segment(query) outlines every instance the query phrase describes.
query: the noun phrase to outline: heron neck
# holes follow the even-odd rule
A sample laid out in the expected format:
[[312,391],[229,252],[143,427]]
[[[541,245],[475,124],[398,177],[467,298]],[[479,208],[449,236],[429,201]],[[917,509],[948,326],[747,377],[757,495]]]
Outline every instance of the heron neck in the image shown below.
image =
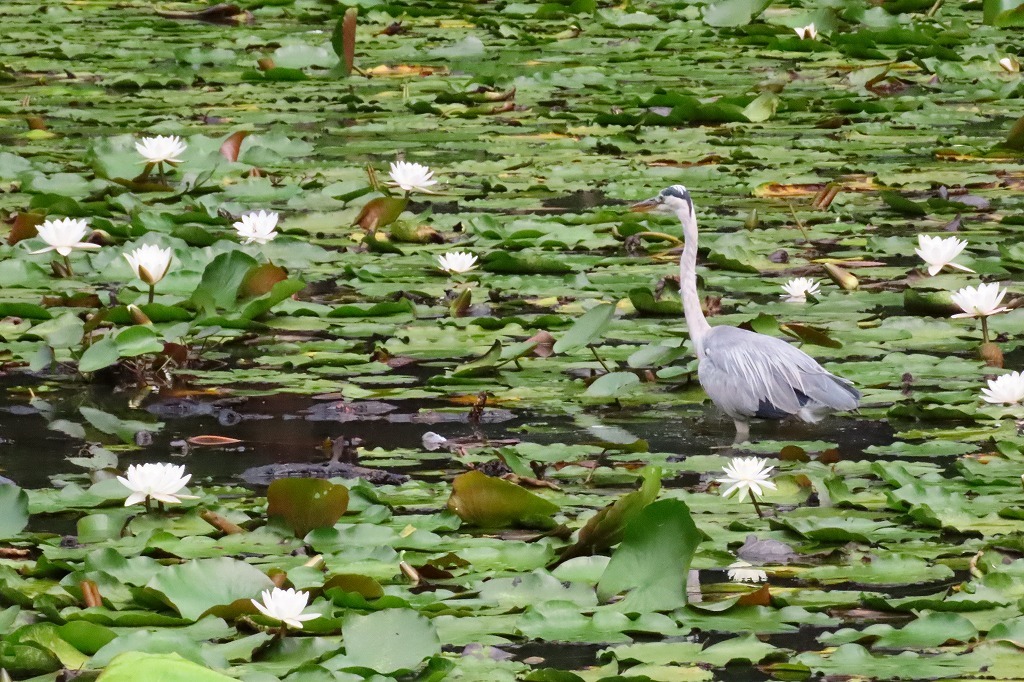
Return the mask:
[[680,260],[680,289],[684,315],[691,340],[698,359],[702,359],[705,355],[704,340],[711,328],[703,313],[697,290],[696,267],[698,244],[696,219],[693,211],[685,208],[677,213],[683,228],[684,246]]

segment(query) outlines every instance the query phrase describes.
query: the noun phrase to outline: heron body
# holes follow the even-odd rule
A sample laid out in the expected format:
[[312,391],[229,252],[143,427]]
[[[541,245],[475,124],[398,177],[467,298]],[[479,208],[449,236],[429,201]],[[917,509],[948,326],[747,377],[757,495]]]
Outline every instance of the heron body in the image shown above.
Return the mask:
[[702,311],[696,285],[697,225],[692,201],[686,188],[680,184],[662,190],[657,196],[632,206],[634,211],[676,214],[683,226],[684,246],[680,262],[680,289],[686,322],[698,361],[698,377],[702,387],[714,403],[735,421],[738,439],[746,439],[752,419],[782,419],[795,415],[804,421],[815,422],[830,412],[857,409],[861,393],[847,380],[833,375],[806,353],[781,339],[731,326],[710,326]]

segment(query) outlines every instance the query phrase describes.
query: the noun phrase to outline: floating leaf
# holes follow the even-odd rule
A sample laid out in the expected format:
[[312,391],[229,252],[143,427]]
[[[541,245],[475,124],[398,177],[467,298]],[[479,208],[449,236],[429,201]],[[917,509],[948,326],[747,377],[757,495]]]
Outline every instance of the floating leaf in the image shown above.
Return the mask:
[[36,237],[38,233],[37,226],[43,223],[45,219],[44,215],[38,213],[26,212],[18,212],[15,215],[11,230],[7,238],[8,245],[13,245],[23,240]]
[[631,372],[611,372],[601,376],[589,385],[584,395],[591,398],[616,398],[629,393],[641,383],[638,376]]
[[605,303],[595,306],[574,322],[572,327],[564,333],[554,345],[553,349],[556,354],[572,353],[593,343],[600,338],[609,327],[615,312],[615,305],[611,303]]
[[605,601],[624,591],[629,592],[617,608],[627,612],[669,611],[686,604],[685,585],[690,563],[701,538],[686,504],[678,500],[666,499],[649,504],[636,513],[625,528],[623,539],[614,553],[598,585],[598,596]]
[[7,484],[0,484],[0,538],[12,538],[22,531],[27,525],[29,517],[28,512],[28,496],[22,489],[15,485]]
[[722,0],[705,8],[703,18],[705,23],[714,27],[729,27],[742,26],[748,24],[757,17],[771,4],[771,0]]
[[351,75],[354,65],[354,54],[355,50],[358,8],[350,6],[338,21],[335,26],[331,39],[331,44],[335,53],[342,61],[345,76]]
[[452,484],[452,491],[447,504],[448,508],[467,523],[484,528],[496,528],[510,526],[535,527],[548,528],[554,525],[551,516],[558,511],[557,505],[536,495],[513,483],[486,475],[478,471],[470,471],[456,477]]
[[408,199],[397,197],[378,197],[371,200],[364,205],[352,223],[366,230],[371,230],[391,224],[401,215],[408,203]]
[[621,541],[625,529],[639,513],[656,499],[661,487],[661,470],[656,467],[646,467],[642,473],[642,483],[640,489],[624,495],[592,516],[579,532],[576,542],[564,549],[553,566],[558,565],[572,558],[605,552]]
[[325,581],[322,589],[326,592],[332,589],[338,589],[345,592],[356,593],[368,600],[378,599],[384,596],[384,591],[380,583],[368,576],[356,574],[336,574]]
[[200,559],[166,567],[147,582],[146,588],[175,610],[184,618],[194,621],[217,607],[228,607],[236,601],[258,596],[260,591],[272,588],[274,584],[262,571],[243,561],[224,557],[220,558]]
[[878,194],[885,203],[895,210],[906,215],[921,217],[926,216],[928,212],[924,206],[908,199],[896,192],[892,191],[883,191]]
[[288,274],[285,268],[269,263],[265,263],[254,267],[247,272],[238,290],[241,297],[252,297],[261,296],[271,291],[276,284],[287,279]]
[[97,682],[136,682],[143,679],[165,682],[231,682],[235,679],[188,660],[175,653],[160,653],[126,652],[114,658],[99,675]]
[[93,343],[83,352],[78,364],[79,371],[83,373],[91,373],[115,364],[120,358],[116,342],[111,337],[104,337]]
[[349,490],[344,486],[331,483],[323,479],[303,478],[284,478],[272,482],[267,490],[268,508],[267,513],[269,517],[279,517],[294,531],[297,537],[302,538],[315,528],[331,527],[343,516],[347,509],[349,501]]
[[441,653],[441,644],[436,630],[430,619],[410,609],[386,609],[365,615],[351,613],[346,616],[342,628],[344,635],[346,667],[368,668],[382,674],[414,670],[424,659]]
[[250,134],[249,131],[237,131],[228,136],[219,148],[219,153],[227,160],[231,162],[237,162],[243,140]]
[[993,26],[1006,27],[1024,26],[1024,0],[983,0],[983,20],[985,24]]
[[572,272],[572,268],[564,260],[532,253],[523,253],[513,254],[503,251],[490,252],[482,259],[481,266],[485,271],[497,273],[518,274],[566,274]]
[[223,446],[236,444],[242,442],[241,440],[224,436],[210,435],[191,436],[186,440],[190,445],[197,446]]
[[209,314],[213,314],[219,309],[228,309],[233,308],[238,297],[239,290],[251,270],[259,264],[252,256],[238,250],[233,250],[219,255],[206,266],[199,284],[191,296],[192,302]]
[[779,324],[779,329],[784,333],[802,342],[825,347],[834,348],[842,348],[843,344],[839,341],[833,338],[824,330],[813,326],[795,323]]

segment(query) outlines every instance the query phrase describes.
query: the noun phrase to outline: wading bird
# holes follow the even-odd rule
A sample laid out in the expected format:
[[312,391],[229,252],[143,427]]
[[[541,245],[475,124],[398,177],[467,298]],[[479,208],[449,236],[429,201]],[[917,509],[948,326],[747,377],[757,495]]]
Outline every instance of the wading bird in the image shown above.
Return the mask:
[[683,226],[684,246],[680,262],[680,290],[687,327],[698,361],[698,377],[701,385],[714,403],[735,421],[737,443],[747,439],[751,419],[781,419],[794,415],[805,421],[816,422],[831,411],[856,410],[861,394],[849,381],[831,374],[807,354],[781,339],[730,326],[710,326],[703,313],[697,292],[696,267],[698,230],[694,207],[688,190],[681,184],[663,189],[657,196],[631,206],[633,212],[675,213]]

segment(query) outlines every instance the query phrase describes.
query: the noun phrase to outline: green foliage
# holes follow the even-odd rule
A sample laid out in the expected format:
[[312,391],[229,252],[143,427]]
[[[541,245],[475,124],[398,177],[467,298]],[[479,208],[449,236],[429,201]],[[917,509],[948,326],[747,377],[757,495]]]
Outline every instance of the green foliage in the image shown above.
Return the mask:
[[0,538],[9,538],[13,537],[22,531],[28,523],[29,516],[28,511],[28,496],[22,489],[15,485],[9,484],[0,484]]
[[670,610],[686,604],[686,576],[701,536],[694,523],[687,505],[681,501],[667,499],[649,504],[632,516],[625,528],[622,541],[614,553],[598,585],[598,594],[602,601],[624,591],[628,591],[626,597],[618,606],[622,611],[639,613]]
[[558,509],[557,505],[534,494],[513,483],[475,471],[458,475],[452,483],[452,492],[447,504],[448,508],[467,523],[484,528],[495,528],[513,525],[528,527],[549,527],[553,524],[551,517]]
[[349,490],[345,487],[322,479],[296,478],[285,478],[274,481],[267,489],[268,506],[267,513],[270,518],[278,517],[300,538],[304,537],[313,529],[333,526],[346,512],[349,502]]
[[[101,679],[400,679],[685,680],[828,677],[1014,679],[1022,668],[1021,408],[982,402],[978,389],[1000,372],[1019,369],[1024,332],[1020,307],[988,320],[1007,368],[986,367],[977,357],[978,322],[954,319],[950,293],[977,281],[1004,282],[1018,299],[1024,258],[1020,159],[1024,146],[1019,2],[766,3],[762,0],[482,2],[250,0],[189,10],[108,3],[0,3],[5,34],[0,79],[9,95],[0,122],[0,208],[8,226],[0,259],[0,357],[5,384],[2,473],[23,485],[0,487],[0,666],[15,679],[54,679],[63,668]],[[691,188],[701,228],[698,289],[713,323],[747,327],[795,342],[866,393],[860,412],[810,425],[754,426],[755,442],[736,449],[770,458],[778,476],[761,512],[715,493],[732,427],[707,406],[675,290],[680,228],[675,218],[628,213],[625,205],[676,182]],[[236,486],[235,474],[251,464],[314,458],[322,438],[338,438],[347,495],[330,482],[299,482],[296,495]],[[187,464],[198,499],[142,514],[113,476],[131,463],[160,460]],[[319,617],[280,640],[248,600],[274,583],[306,590]],[[40,254],[39,224],[57,217],[85,217],[98,250]],[[140,243],[172,248],[175,263],[150,302],[122,255]],[[958,262],[972,269],[925,276],[914,252],[920,232],[967,240]],[[146,170],[134,147],[140,135],[180,134],[189,145],[178,166]],[[399,158],[431,166],[434,194],[393,189],[387,167]],[[281,213],[274,241],[244,244],[231,225],[253,210]],[[481,268],[456,279],[438,271],[436,257],[452,249],[473,251]],[[821,290],[805,305],[782,301],[780,284],[793,275],[820,280]],[[766,576],[756,584],[735,578],[740,557]],[[428,428],[446,439],[436,451],[418,446]],[[792,29],[815,23],[818,39],[798,39]],[[219,434],[242,442],[201,446]]]

